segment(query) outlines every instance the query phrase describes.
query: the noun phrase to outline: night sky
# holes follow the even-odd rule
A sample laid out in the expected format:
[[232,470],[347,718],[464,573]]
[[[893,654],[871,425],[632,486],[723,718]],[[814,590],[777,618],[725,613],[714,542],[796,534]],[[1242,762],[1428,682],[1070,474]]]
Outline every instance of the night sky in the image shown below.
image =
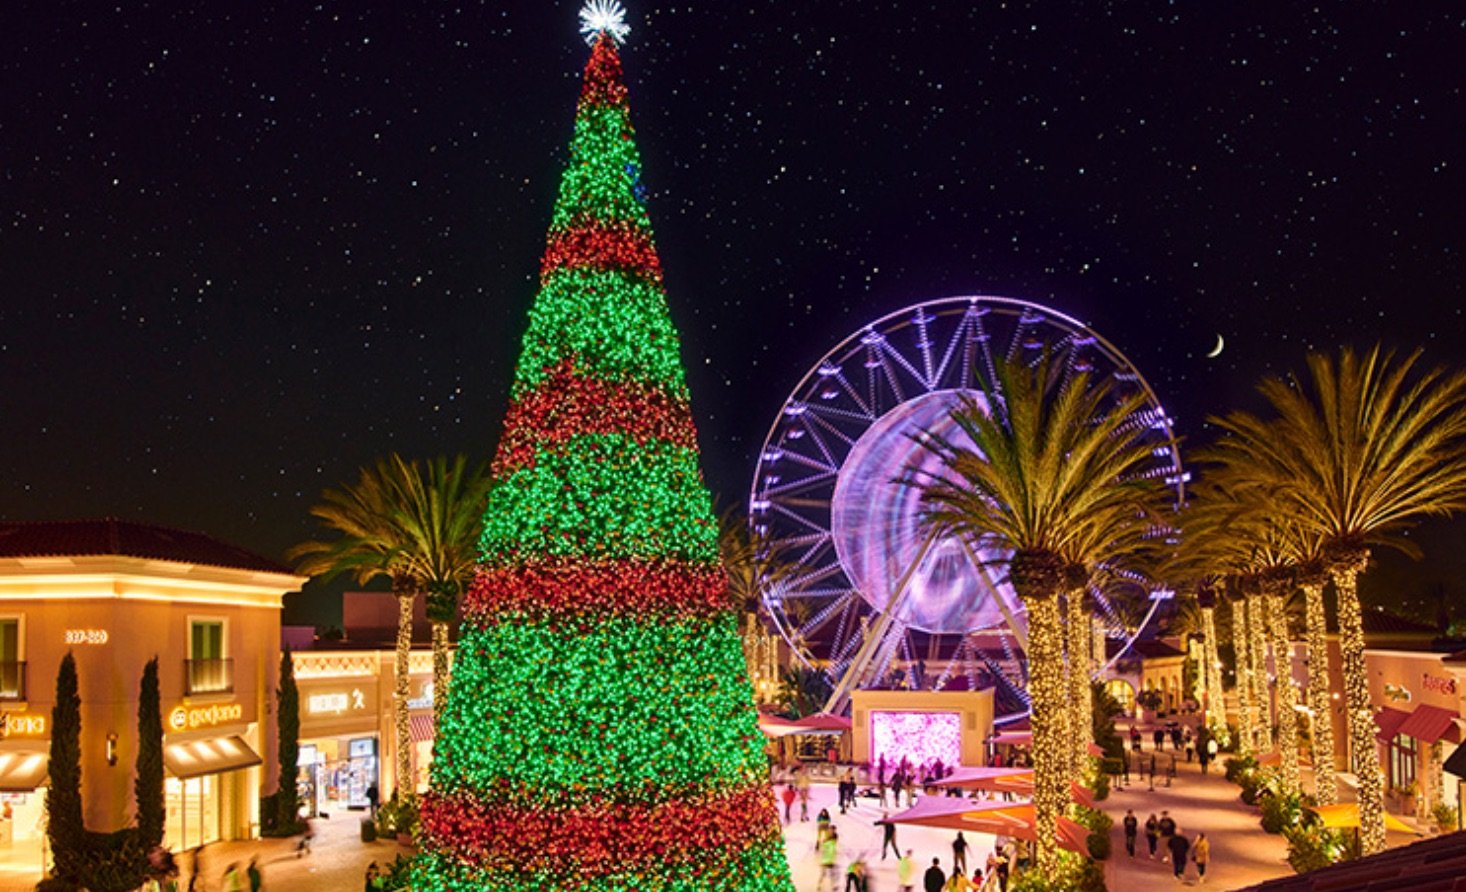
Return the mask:
[[[1031,299],[1082,319],[1122,349],[1152,382],[1189,445],[1207,441],[1206,415],[1249,403],[1258,376],[1300,366],[1305,349],[1349,343],[1423,347],[1430,362],[1466,366],[1466,127],[1466,13],[1451,3],[999,3],[754,1],[666,4],[631,0],[625,63],[672,313],[680,326],[710,485],[727,502],[746,497],[757,448],[787,393],[826,350],[868,321],[921,299],[979,292]],[[316,530],[307,510],[319,494],[383,453],[492,453],[589,51],[577,34],[577,2],[115,2],[7,3],[0,18],[0,515],[8,519],[116,516],[207,531],[274,557]],[[1466,588],[1457,528],[1438,527],[1423,537],[1435,558],[1423,566],[1391,562],[1370,582],[1376,598]],[[290,618],[331,618],[336,602],[294,603]],[[1227,343],[1219,359],[1205,358],[1220,333]]]

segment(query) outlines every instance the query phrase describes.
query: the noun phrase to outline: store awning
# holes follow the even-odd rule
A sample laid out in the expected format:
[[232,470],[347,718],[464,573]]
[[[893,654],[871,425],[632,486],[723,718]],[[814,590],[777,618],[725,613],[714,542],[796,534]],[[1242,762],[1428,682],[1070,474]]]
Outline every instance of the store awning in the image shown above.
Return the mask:
[[169,773],[175,778],[185,779],[229,771],[261,764],[261,758],[237,735],[167,744],[164,749],[164,763]]
[[0,751],[0,792],[10,793],[31,792],[45,783],[48,767],[48,752],[40,750]]
[[1434,743],[1444,738],[1454,737],[1453,742],[1460,742],[1455,726],[1457,715],[1455,711],[1431,705],[1419,705],[1398,728],[1397,733],[1412,737],[1424,743]]
[[433,714],[409,714],[409,730],[411,739],[414,743],[434,741],[435,736],[435,720]]
[[[1360,827],[1360,816],[1358,803],[1341,803],[1332,805],[1308,806],[1308,810],[1313,812],[1319,816],[1323,827],[1335,829],[1351,829]],[[1406,824],[1389,812],[1385,812],[1384,817],[1386,830],[1407,833],[1420,833],[1415,828]]]
[[1389,743],[1397,734],[1399,728],[1409,716],[1409,713],[1389,707],[1383,707],[1375,717],[1375,722],[1380,729],[1375,738],[1382,743]]

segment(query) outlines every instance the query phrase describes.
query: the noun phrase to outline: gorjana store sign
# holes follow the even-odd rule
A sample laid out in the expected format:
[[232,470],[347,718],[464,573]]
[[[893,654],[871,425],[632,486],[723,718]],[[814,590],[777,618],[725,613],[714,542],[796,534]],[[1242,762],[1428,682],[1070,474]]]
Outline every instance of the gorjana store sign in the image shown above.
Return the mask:
[[175,731],[195,730],[242,720],[243,712],[242,705],[235,703],[222,703],[195,707],[177,706],[170,712],[168,720],[169,727]]

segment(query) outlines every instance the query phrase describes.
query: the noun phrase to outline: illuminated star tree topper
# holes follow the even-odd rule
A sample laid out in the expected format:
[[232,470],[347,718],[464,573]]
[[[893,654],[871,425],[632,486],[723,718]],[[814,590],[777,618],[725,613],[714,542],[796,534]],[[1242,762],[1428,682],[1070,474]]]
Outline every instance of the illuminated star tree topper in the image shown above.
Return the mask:
[[608,35],[618,44],[623,43],[630,30],[625,21],[625,11],[619,0],[588,0],[579,13],[581,24],[580,30],[589,44],[593,44],[600,34],[604,33]]

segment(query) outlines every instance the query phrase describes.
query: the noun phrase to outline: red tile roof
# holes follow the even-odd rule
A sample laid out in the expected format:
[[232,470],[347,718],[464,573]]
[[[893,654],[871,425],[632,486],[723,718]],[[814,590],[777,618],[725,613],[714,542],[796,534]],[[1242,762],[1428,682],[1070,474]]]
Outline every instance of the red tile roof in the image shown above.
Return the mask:
[[110,518],[98,520],[38,521],[0,521],[0,558],[99,556],[122,556],[274,573],[289,574],[294,572],[277,562],[204,534]]

